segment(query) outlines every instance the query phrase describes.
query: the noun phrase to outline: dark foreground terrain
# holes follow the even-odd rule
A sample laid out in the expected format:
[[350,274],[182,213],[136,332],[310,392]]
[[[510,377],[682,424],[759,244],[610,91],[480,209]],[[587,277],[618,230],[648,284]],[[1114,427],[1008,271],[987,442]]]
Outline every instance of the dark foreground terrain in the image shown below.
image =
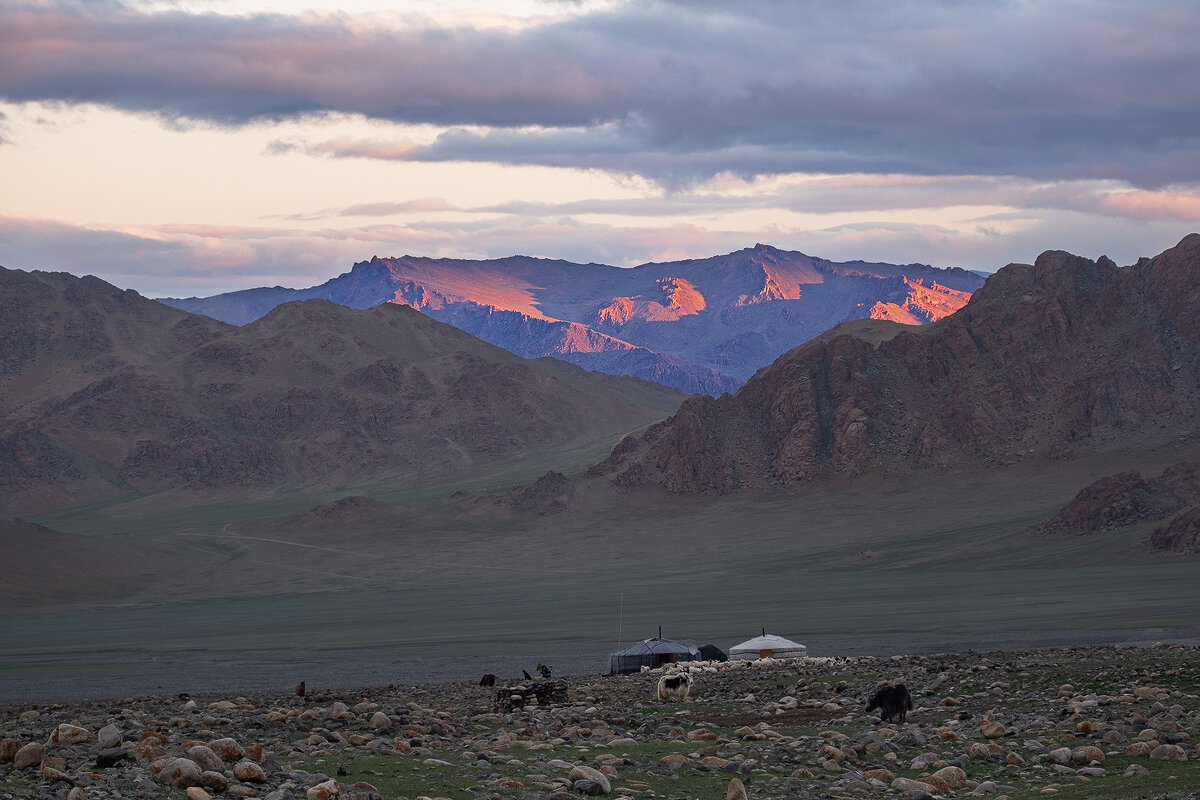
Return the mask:
[[[1087,646],[1059,649],[696,665],[691,696],[684,702],[660,702],[655,692],[659,671],[618,677],[581,676],[517,682],[501,674],[497,688],[480,687],[476,681],[347,689],[308,686],[304,698],[288,692],[125,697],[68,704],[15,704],[0,708],[0,798],[130,798],[205,797],[324,798],[569,798],[581,796],[723,798],[734,777],[743,782],[750,798],[933,797],[1200,798],[1200,698],[1196,692],[1200,649],[1163,643],[1149,647]],[[913,692],[916,706],[903,724],[865,713],[865,698],[881,682],[904,680]]]

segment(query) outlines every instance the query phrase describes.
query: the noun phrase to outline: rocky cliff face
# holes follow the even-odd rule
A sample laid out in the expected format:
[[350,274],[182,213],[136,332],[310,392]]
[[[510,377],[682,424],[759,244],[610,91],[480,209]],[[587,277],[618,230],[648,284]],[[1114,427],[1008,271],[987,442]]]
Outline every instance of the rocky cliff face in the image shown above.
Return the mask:
[[870,317],[922,325],[960,309],[983,278],[960,269],[938,269],[920,264],[836,263],[762,245],[729,254],[705,259],[643,265],[632,269],[522,257],[482,261],[413,258],[374,258],[319,286],[303,289],[258,289],[206,298],[165,299],[163,303],[241,325],[288,300],[321,298],[359,309],[386,302],[408,305],[524,357],[554,356],[591,369],[654,380],[687,392],[717,395],[734,390],[756,371],[786,351],[842,321]]
[[638,439],[625,440],[594,472],[619,485],[658,485],[675,492],[723,493],[869,471],[904,471],[970,464],[1009,463],[1031,456],[1069,456],[1073,451],[1195,435],[1200,412],[1200,235],[1190,235],[1168,252],[1123,269],[1105,258],[1094,261],[1058,251],[1043,253],[1033,265],[1011,264],[992,276],[960,312],[920,329],[895,326],[893,336],[857,336],[853,324],[786,353],[730,397],[687,399],[677,414]]
[[360,312],[320,300],[286,304],[241,329],[173,309],[95,280],[6,270],[0,276],[0,341],[6,345],[0,396],[0,513],[25,514],[131,494],[181,489],[217,489],[322,485],[385,475],[445,473],[474,463],[549,449],[578,437],[619,432],[660,418],[674,410],[682,396],[659,385],[594,373],[554,360],[526,361],[403,306],[388,304]]

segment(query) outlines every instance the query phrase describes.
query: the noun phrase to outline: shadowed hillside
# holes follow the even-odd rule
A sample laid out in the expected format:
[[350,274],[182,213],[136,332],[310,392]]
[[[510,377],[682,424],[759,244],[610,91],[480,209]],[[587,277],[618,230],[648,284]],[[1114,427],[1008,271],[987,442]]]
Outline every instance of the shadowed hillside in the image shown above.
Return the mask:
[[170,308],[94,279],[5,270],[0,278],[4,380],[0,387],[0,507],[14,515],[177,489],[271,490],[336,485],[351,479],[421,479],[493,460],[548,450],[578,439],[617,435],[660,418],[677,407],[680,395],[655,384],[594,373],[554,360],[527,361],[405,307],[391,304],[360,312],[324,301],[289,303],[242,329]]

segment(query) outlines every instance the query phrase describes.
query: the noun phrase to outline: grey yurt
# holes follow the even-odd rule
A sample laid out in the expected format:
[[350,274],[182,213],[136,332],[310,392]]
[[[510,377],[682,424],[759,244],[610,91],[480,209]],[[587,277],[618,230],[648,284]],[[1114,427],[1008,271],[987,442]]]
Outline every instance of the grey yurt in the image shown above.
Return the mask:
[[610,674],[614,675],[640,671],[642,667],[655,668],[671,663],[701,660],[700,651],[693,646],[658,637],[654,637],[634,644],[618,652],[612,654],[610,660]]
[[773,634],[766,634],[764,629],[763,634],[730,648],[729,653],[730,658],[734,660],[756,660],[762,658],[804,658],[807,653],[807,646]]

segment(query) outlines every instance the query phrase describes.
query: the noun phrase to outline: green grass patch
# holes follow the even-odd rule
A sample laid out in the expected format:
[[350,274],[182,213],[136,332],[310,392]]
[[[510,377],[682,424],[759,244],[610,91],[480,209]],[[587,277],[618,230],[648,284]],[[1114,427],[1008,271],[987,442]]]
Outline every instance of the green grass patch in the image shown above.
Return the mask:
[[[482,793],[496,793],[502,796],[528,796],[530,791],[545,792],[546,788],[533,785],[542,781],[530,776],[544,776],[546,781],[567,777],[568,770],[546,766],[546,762],[557,758],[573,764],[582,754],[589,766],[600,768],[594,760],[601,752],[626,757],[636,764],[617,766],[618,775],[609,777],[615,794],[625,787],[635,796],[682,797],[722,796],[732,776],[720,770],[700,770],[693,761],[675,769],[661,760],[672,753],[689,754],[704,746],[705,742],[678,740],[652,740],[616,749],[590,747],[584,744],[564,745],[554,750],[530,751],[518,748],[501,751],[519,764],[500,763],[482,764],[458,758],[458,754],[416,754],[406,753],[346,757],[335,755],[304,756],[283,760],[286,767],[334,777],[346,787],[360,781],[374,785],[384,797],[442,796],[456,800],[470,800]],[[524,788],[510,787],[498,783],[502,778],[521,782]],[[424,761],[431,757],[447,761],[450,765],[424,765]],[[340,766],[348,774],[336,775]]]
[[[1104,767],[1109,774],[1084,782],[1048,782],[1039,788],[1053,787],[1057,789],[1056,800],[1145,800],[1150,797],[1156,800],[1184,800],[1200,786],[1200,763],[1194,761],[1186,762],[1137,761],[1150,771],[1146,775],[1125,777],[1123,773],[1129,762],[1105,762]],[[1013,795],[1013,800],[1037,799],[1043,800],[1045,796],[1034,790],[1021,790]]]
[[[414,797],[422,795],[447,797],[456,800],[469,800],[474,796],[468,789],[486,782],[491,771],[512,770],[502,764],[486,769],[474,766],[473,762],[459,762],[449,759],[451,766],[432,765],[427,767],[422,762],[430,756],[423,755],[397,754],[393,755],[342,757],[336,755],[304,757],[288,760],[285,766],[311,773],[322,773],[336,779],[345,786],[351,786],[356,782],[366,782],[376,787],[384,797]],[[337,775],[338,767],[344,767],[348,774],[343,776]]]

